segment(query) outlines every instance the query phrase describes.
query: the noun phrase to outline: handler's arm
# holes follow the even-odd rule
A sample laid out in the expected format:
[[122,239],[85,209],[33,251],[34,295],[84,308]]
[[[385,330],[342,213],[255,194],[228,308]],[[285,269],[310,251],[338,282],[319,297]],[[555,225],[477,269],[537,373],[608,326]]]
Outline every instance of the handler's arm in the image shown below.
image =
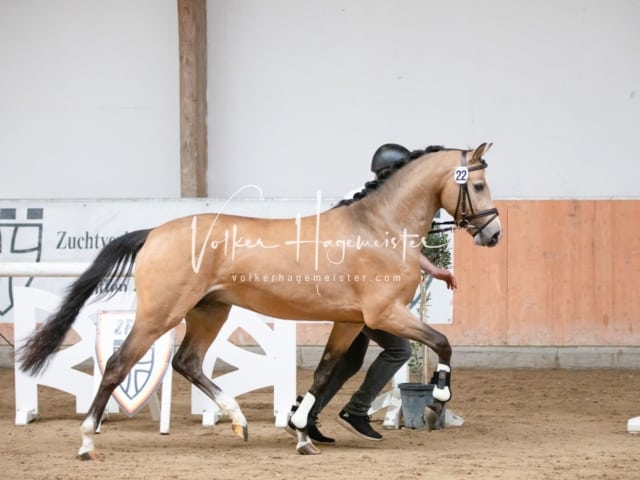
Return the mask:
[[427,257],[421,254],[420,257],[420,266],[422,270],[426,273],[430,275],[434,278],[440,280],[445,281],[449,289],[453,289],[457,288],[457,280],[453,273],[450,270],[437,267],[432,264]]

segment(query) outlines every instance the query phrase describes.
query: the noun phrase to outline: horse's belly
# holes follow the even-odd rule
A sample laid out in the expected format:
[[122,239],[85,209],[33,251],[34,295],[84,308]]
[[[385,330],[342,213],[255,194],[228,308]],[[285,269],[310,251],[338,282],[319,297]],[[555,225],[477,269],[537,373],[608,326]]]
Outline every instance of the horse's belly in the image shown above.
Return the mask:
[[355,299],[345,298],[345,295],[336,295],[319,285],[301,286],[296,287],[287,285],[277,288],[260,289],[254,288],[234,288],[220,293],[219,298],[223,302],[249,309],[268,316],[285,319],[296,320],[322,320],[356,322],[363,322],[361,310]]

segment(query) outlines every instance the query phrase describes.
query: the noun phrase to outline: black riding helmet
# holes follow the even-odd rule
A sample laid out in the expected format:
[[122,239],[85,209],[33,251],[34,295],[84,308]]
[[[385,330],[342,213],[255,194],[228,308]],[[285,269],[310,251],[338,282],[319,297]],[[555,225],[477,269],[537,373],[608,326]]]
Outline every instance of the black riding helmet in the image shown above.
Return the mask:
[[391,167],[398,162],[407,162],[410,158],[410,151],[406,148],[397,144],[390,143],[380,146],[373,155],[371,166],[371,171],[378,175],[383,170]]

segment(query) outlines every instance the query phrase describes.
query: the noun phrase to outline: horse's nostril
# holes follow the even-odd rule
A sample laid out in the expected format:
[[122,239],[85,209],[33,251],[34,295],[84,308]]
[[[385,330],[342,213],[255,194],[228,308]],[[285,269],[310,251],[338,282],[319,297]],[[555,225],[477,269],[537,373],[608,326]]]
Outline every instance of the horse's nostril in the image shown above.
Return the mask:
[[495,232],[492,236],[489,243],[489,246],[495,246],[498,242],[500,238],[500,232],[498,231],[499,232]]

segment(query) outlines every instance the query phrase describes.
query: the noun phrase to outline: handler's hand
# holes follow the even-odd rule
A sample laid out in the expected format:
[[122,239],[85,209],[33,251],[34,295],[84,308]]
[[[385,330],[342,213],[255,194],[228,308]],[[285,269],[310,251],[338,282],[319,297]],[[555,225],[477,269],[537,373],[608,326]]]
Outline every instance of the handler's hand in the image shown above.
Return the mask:
[[453,289],[457,288],[457,280],[453,273],[449,270],[441,268],[436,267],[431,273],[432,277],[439,280],[446,282],[448,288]]

